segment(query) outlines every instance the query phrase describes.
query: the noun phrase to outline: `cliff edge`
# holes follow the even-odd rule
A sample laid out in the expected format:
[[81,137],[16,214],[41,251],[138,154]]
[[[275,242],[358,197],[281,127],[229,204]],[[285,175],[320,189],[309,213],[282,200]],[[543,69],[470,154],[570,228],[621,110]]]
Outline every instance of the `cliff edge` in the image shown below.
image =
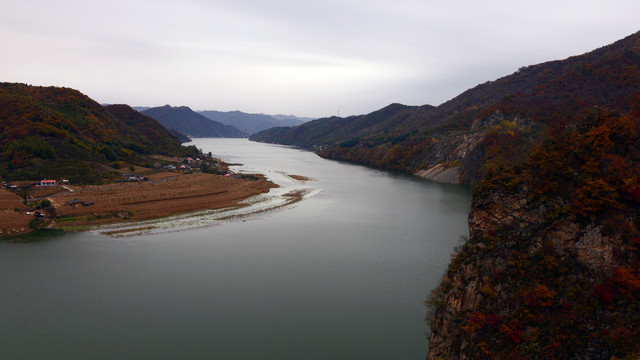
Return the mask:
[[593,359],[636,358],[640,355],[640,268],[640,141],[640,112],[634,110],[628,117],[597,107],[570,120],[555,122],[544,132],[543,139],[529,150],[524,161],[488,162],[487,174],[476,190],[469,219],[470,236],[467,242],[457,251],[440,285],[427,300],[431,329],[428,359]]

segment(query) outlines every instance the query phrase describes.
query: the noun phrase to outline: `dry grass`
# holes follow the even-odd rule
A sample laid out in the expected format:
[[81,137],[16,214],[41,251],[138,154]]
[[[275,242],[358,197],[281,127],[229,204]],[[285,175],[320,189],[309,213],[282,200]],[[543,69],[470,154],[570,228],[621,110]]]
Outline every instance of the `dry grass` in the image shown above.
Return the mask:
[[[29,222],[34,218],[32,216],[24,214],[27,209],[23,203],[21,198],[15,194],[5,189],[0,189],[0,236],[13,235],[28,232],[31,230],[28,226]],[[17,212],[13,210],[18,208],[21,212]]]
[[47,197],[52,195],[66,192],[67,190],[61,187],[57,186],[53,187],[46,187],[31,189],[29,191],[29,195],[31,199],[34,199]]

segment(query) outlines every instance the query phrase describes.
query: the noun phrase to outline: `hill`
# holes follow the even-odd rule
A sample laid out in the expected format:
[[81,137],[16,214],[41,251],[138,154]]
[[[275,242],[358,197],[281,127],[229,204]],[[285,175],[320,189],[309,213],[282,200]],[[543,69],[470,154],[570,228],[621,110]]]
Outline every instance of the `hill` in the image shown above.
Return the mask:
[[511,75],[479,85],[436,107],[430,106],[412,107],[394,104],[370,114],[345,118],[334,117],[316,120],[294,128],[273,128],[251,136],[250,140],[294,145],[314,150],[324,157],[350,161],[376,167],[414,173],[439,180],[444,179],[452,182],[477,183],[482,177],[482,165],[487,149],[496,138],[495,126],[510,124],[523,129],[523,137],[519,141],[527,143],[539,136],[543,128],[556,121],[573,116],[584,109],[599,106],[614,109],[623,113],[629,111],[640,95],[640,32],[612,44],[580,56],[524,67]]
[[401,133],[405,131],[397,128],[410,128],[412,124],[426,128],[427,124],[421,124],[435,107],[427,105],[419,107],[399,104],[392,104],[384,108],[369,114],[344,118],[338,117],[325,118],[311,121],[296,127],[284,127],[270,129],[259,133],[249,138],[254,141],[275,142],[290,145],[295,145],[308,148],[319,145],[335,145],[347,142],[356,144],[362,140],[371,138],[371,134],[390,133]]
[[283,126],[295,126],[303,124],[305,121],[292,116],[281,116],[277,117],[261,114],[250,114],[238,111],[224,112],[208,110],[206,111],[199,111],[197,112],[211,120],[219,122],[223,124],[234,126],[243,132],[249,135],[274,127]]
[[[303,123],[314,120],[318,119],[316,118],[306,117],[302,117],[291,115],[278,114],[274,115],[268,115],[278,120],[283,120],[292,121],[296,122],[299,121]],[[283,124],[283,126],[288,126],[285,124]]]
[[181,146],[177,139],[153,119],[139,113],[125,105],[102,106],[77,90],[53,87],[39,87],[20,84],[0,83],[0,161],[2,177],[10,180],[52,178],[65,178],[78,183],[100,182],[103,177],[113,176],[113,168],[104,165],[117,161],[142,164],[149,161],[147,155],[156,154],[171,156],[186,154],[189,150]]
[[246,137],[246,134],[231,125],[225,125],[209,119],[185,106],[179,107],[173,107],[169,105],[164,105],[166,106],[151,108],[143,111],[142,113],[155,119],[167,128],[174,130],[191,137],[215,137],[238,138]]

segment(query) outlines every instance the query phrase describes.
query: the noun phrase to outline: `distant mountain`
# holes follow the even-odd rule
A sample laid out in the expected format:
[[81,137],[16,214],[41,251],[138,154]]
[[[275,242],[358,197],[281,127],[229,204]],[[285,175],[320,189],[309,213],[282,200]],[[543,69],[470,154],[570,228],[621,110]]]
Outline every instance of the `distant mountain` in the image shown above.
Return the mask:
[[172,129],[191,137],[213,137],[240,138],[248,136],[244,132],[231,125],[226,125],[216,121],[211,120],[185,106],[179,107],[173,107],[169,105],[164,105],[166,106],[151,108],[143,111],[142,113],[154,118],[168,129]]
[[[429,105],[421,106],[408,106],[400,104],[392,104],[384,108],[369,114],[344,118],[336,117],[325,118],[308,122],[297,127],[279,128],[274,128],[261,132],[249,138],[254,141],[274,142],[311,148],[314,145],[340,144],[346,141],[354,141],[374,134],[396,132],[398,127],[407,128],[407,124],[422,122],[426,116],[435,108]],[[398,132],[407,131],[403,129]],[[421,127],[426,127],[426,123]]]
[[292,116],[277,115],[275,116],[260,114],[250,114],[238,111],[225,112],[208,110],[206,111],[198,111],[198,113],[212,120],[228,125],[233,125],[245,133],[251,135],[270,128],[281,126],[297,126],[303,124],[306,120]]
[[[311,120],[316,120],[317,118],[304,117],[300,117],[292,115],[287,115],[278,114],[274,115],[269,115],[272,117],[279,120],[290,120],[294,121],[298,120],[304,122],[313,121]],[[282,125],[285,126],[296,126],[295,124],[291,124],[289,125]]]
[[143,165],[150,161],[147,155],[156,154],[176,156],[186,153],[186,148],[181,146],[177,139],[155,120],[136,111],[126,105],[113,105],[103,106],[76,90],[66,88],[29,86],[22,84],[0,83],[0,173],[4,178],[16,180],[24,179],[65,178],[77,183],[99,182],[114,170],[104,165],[119,161]]

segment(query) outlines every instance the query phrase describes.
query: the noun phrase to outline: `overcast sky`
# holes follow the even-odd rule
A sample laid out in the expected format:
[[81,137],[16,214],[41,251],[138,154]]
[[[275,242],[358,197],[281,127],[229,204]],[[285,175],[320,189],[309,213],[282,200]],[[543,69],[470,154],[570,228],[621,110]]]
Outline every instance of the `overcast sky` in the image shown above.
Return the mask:
[[513,73],[521,66],[578,55],[611,43],[640,30],[640,0],[544,0],[530,1],[426,0],[121,0],[98,1],[86,0],[0,0],[0,81],[72,87],[103,103],[124,103],[134,106],[186,105],[196,110],[239,110],[247,112],[319,117],[368,113],[395,102],[411,105],[437,105],[478,84]]

